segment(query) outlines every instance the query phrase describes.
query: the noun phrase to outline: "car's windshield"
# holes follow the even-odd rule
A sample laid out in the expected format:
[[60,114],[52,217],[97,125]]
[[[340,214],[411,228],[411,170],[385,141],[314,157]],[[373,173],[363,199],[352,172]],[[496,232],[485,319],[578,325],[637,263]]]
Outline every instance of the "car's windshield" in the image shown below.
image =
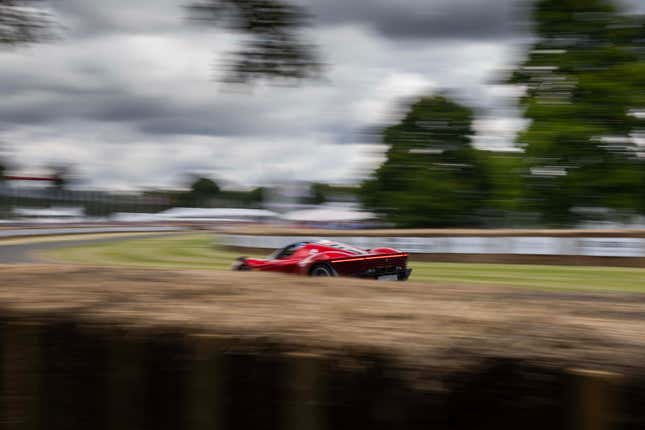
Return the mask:
[[277,250],[269,256],[269,259],[282,259],[287,258],[294,254],[297,250],[311,242],[298,242],[293,244],[292,244],[285,247]]

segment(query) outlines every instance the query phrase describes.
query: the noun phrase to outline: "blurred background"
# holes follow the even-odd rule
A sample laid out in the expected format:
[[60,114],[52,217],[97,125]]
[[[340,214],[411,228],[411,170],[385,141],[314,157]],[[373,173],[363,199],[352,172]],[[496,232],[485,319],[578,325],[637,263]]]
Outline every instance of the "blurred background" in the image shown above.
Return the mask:
[[112,1],[95,4],[73,0],[0,1],[0,217],[4,221],[102,221],[145,220],[172,208],[226,208],[271,210],[284,222],[298,220],[288,212],[321,209],[320,216],[310,211],[307,220],[322,225],[344,219],[350,226],[443,227],[642,227],[645,208],[644,130],[645,110],[645,4],[640,1],[587,0],[417,1],[390,2],[371,0],[354,3],[327,1],[216,0],[192,3],[177,1]]
[[[645,0],[0,0],[0,428],[39,428],[428,429],[644,429],[645,366]],[[387,284],[347,279],[309,279],[229,270],[239,254],[261,257],[290,243],[322,236],[368,250],[386,246],[409,253],[410,283]]]

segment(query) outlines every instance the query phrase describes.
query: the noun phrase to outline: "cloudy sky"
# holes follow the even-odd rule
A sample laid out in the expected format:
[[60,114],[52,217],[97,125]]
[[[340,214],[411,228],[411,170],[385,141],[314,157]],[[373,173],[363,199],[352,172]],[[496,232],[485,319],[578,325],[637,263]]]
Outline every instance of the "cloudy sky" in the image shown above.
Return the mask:
[[191,172],[211,176],[225,183],[248,186],[292,180],[356,181],[378,165],[383,150],[364,133],[395,120],[401,106],[414,97],[446,89],[478,111],[476,145],[492,148],[509,148],[515,131],[522,127],[511,89],[492,84],[503,70],[517,61],[528,35],[517,26],[520,0],[298,0],[312,11],[316,23],[305,35],[319,46],[323,61],[328,65],[324,79],[294,87],[258,85],[248,88],[234,88],[217,83],[218,67],[240,38],[222,29],[189,25],[182,7],[186,0],[50,0],[52,11],[65,29],[57,42],[0,52],[0,154],[25,172],[36,172],[51,164],[69,164],[82,179],[82,186],[131,189],[178,186]]

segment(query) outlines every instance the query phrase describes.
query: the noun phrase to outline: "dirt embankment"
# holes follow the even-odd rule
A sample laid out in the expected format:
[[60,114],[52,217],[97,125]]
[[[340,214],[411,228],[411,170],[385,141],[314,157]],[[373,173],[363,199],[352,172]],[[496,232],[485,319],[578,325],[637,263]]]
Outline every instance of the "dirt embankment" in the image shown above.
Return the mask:
[[642,428],[645,418],[642,405],[645,394],[645,296],[637,295],[534,291],[516,289],[412,283],[386,283],[346,279],[312,279],[254,273],[175,271],[55,266],[0,266],[0,423],[7,428],[39,428],[272,429],[426,429],[541,430],[555,428]]
[[5,315],[26,315],[34,319],[57,316],[87,323],[140,330],[159,330],[213,336],[230,348],[256,341],[279,346],[286,351],[320,355],[341,355],[350,352],[382,355],[408,370],[430,369],[454,372],[475,365],[489,357],[519,359],[551,367],[566,368],[570,367],[642,373],[645,361],[645,296],[633,294],[555,292],[462,285],[441,285],[429,283],[386,283],[346,279],[312,279],[251,273],[145,270],[140,269],[51,266],[0,266],[0,307]]

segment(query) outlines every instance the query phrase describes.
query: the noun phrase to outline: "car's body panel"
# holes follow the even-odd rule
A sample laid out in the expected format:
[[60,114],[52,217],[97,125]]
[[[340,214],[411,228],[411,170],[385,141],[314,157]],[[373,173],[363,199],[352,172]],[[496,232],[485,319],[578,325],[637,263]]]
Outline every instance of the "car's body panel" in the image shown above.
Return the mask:
[[401,280],[407,280],[412,270],[407,268],[407,260],[408,254],[392,248],[378,248],[370,250],[365,250],[336,242],[321,240],[323,241],[299,242],[279,249],[266,259],[240,258],[239,262],[233,268],[237,270],[254,270],[309,275],[314,267],[323,266],[328,268],[332,275],[374,278],[395,278]]

